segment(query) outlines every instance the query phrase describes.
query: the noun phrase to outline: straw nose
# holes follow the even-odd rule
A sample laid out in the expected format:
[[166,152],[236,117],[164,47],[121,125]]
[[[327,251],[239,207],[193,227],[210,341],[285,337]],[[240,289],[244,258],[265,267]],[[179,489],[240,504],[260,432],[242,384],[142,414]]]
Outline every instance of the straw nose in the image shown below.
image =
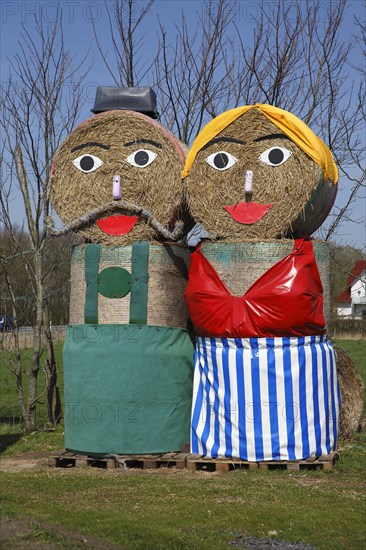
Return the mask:
[[113,200],[118,200],[122,198],[121,191],[121,179],[120,175],[114,175],[113,178],[113,186],[112,190]]
[[253,188],[253,171],[249,170],[246,171],[245,186],[245,200],[246,202],[250,202],[252,198]]

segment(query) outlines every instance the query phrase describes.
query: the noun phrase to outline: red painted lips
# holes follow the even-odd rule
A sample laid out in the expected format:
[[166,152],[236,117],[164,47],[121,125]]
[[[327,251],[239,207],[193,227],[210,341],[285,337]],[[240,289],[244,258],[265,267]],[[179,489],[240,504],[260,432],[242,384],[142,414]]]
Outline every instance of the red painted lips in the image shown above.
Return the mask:
[[107,217],[96,221],[97,226],[105,233],[109,235],[115,236],[119,236],[128,234],[133,228],[141,217],[137,216],[114,215]]
[[257,222],[264,217],[273,205],[271,204],[262,204],[254,202],[242,202],[235,205],[228,206],[224,206],[224,208],[230,215],[233,219],[239,223],[248,225],[253,224]]

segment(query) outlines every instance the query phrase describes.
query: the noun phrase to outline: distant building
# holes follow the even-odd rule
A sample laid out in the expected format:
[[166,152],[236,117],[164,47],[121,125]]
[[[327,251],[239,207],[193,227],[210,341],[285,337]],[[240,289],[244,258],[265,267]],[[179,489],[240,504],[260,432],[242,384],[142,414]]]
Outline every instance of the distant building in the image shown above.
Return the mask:
[[343,318],[351,318],[366,319],[366,260],[358,260],[354,266],[349,276],[346,284],[346,288],[336,299],[338,317]]

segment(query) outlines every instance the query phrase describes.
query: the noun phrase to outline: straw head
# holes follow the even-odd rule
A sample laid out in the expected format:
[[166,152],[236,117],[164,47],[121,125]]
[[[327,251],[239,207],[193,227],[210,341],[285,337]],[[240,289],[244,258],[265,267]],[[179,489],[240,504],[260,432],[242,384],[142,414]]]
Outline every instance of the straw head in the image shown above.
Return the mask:
[[[129,205],[138,206],[151,213],[152,217],[165,227],[172,228],[175,222],[184,218],[183,191],[181,172],[186,155],[181,146],[174,136],[155,121],[142,114],[125,110],[102,113],[92,117],[76,128],[65,140],[54,159],[50,196],[54,207],[63,222],[68,225],[101,207],[115,201],[116,211],[107,215],[112,220],[103,221],[81,228],[79,233],[89,241],[113,245],[127,244],[136,240],[160,240],[160,237],[146,219],[142,219],[134,212],[117,211],[119,195]],[[119,223],[123,219],[126,224]],[[120,182],[119,190],[116,183]]]
[[250,239],[268,239],[282,237],[296,238],[309,235],[319,227],[332,206],[337,187],[324,185],[322,171],[318,164],[284,134],[256,108],[252,108],[231,123],[198,151],[189,173],[185,180],[188,205],[194,220],[202,226],[213,238],[235,242]]

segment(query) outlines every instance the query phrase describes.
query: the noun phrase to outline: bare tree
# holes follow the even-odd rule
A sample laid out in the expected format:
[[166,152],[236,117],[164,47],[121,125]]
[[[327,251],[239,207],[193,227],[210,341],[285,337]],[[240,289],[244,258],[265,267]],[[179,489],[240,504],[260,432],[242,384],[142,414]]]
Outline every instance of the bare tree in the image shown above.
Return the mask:
[[[356,85],[356,73],[363,68],[352,66],[351,57],[354,47],[362,48],[365,29],[360,20],[354,36],[345,34],[343,30],[346,14],[347,0],[335,0],[328,5],[320,0],[262,1],[252,5],[251,16],[251,31],[248,33],[248,20],[242,25],[241,4],[230,0],[208,0],[202,3],[202,11],[196,14],[195,26],[189,25],[183,13],[175,25],[175,38],[172,40],[157,15],[157,53],[153,71],[148,72],[150,60],[142,57],[143,40],[141,22],[148,19],[151,28],[154,24],[151,0],[144,4],[131,0],[116,0],[109,18],[112,52],[103,42],[104,50],[99,46],[99,51],[116,85],[139,84],[146,76],[157,90],[162,123],[187,144],[193,140],[203,125],[221,112],[242,104],[269,103],[294,113],[307,123],[330,147],[350,188],[349,199],[322,233],[327,239],[331,238],[342,220],[346,218],[363,182],[360,138],[365,119],[365,92],[363,84]],[[137,63],[144,63],[144,70],[139,72]],[[359,168],[355,177],[355,165]]]
[[137,3],[133,0],[115,0],[111,11],[105,0],[105,6],[109,24],[110,36],[117,70],[111,65],[108,59],[109,50],[101,42],[94,22],[93,27],[97,48],[112,79],[116,85],[126,86],[130,87],[137,86],[143,81],[150,68],[149,60],[144,59],[142,53],[144,42],[143,38],[140,34],[141,25],[152,7],[153,0],[149,0],[144,3],[141,2]]
[[110,48],[100,42],[96,25],[94,32],[99,53],[116,86],[134,86],[143,84],[147,78],[158,92],[161,121],[185,143],[192,141],[203,124],[219,113],[220,103],[227,93],[227,83],[224,78],[234,60],[228,62],[226,53],[227,39],[225,34],[235,15],[235,3],[229,0],[208,0],[203,5],[202,12],[197,14],[197,20],[194,30],[190,29],[182,12],[180,23],[175,25],[176,37],[172,44],[168,39],[163,25],[158,19],[156,53],[144,50],[143,22],[151,15],[153,0],[144,3],[133,0],[115,0],[111,10],[107,10],[110,32]]
[[233,56],[228,57],[229,31],[235,15],[235,3],[225,0],[210,0],[205,3],[201,13],[197,13],[197,19],[196,26],[191,29],[182,13],[180,23],[176,25],[176,39],[174,43],[170,43],[163,25],[159,21],[159,53],[155,63],[155,80],[161,106],[161,118],[163,123],[185,143],[191,142],[204,124],[221,112],[221,108],[225,99],[230,93],[229,76],[234,67],[235,61]]
[[366,53],[366,26],[360,19],[355,16],[355,24],[356,32],[352,46],[354,50],[360,52],[360,64],[355,64],[348,60],[348,64],[352,70],[360,75],[360,83],[357,88],[354,84],[348,90],[349,98],[342,108],[337,110],[335,114],[339,129],[338,142],[334,148],[336,157],[339,162],[340,171],[350,186],[348,197],[343,207],[339,208],[325,234],[327,240],[331,238],[346,220],[364,226],[365,218],[355,219],[353,207],[357,200],[364,202],[366,181],[364,131],[366,120],[366,98],[365,81],[366,71],[365,67]]
[[[51,266],[45,264],[44,260],[49,241],[45,230],[44,220],[50,215],[49,188],[52,158],[62,139],[70,132],[76,121],[82,97],[81,87],[85,74],[81,73],[83,63],[74,69],[70,54],[65,50],[62,29],[61,11],[59,9],[55,22],[47,26],[40,19],[31,34],[24,26],[19,45],[19,51],[9,63],[9,80],[3,88],[0,103],[1,112],[0,121],[5,144],[0,186],[0,222],[11,237],[12,251],[8,256],[14,256],[20,250],[19,235],[12,220],[11,201],[15,185],[20,189],[25,216],[25,228],[29,236],[31,254],[22,254],[23,264],[34,300],[33,349],[31,364],[26,367],[28,382],[27,393],[22,378],[23,367],[14,370],[18,391],[20,408],[26,432],[36,429],[36,407],[40,397],[38,389],[38,375],[41,367],[42,333],[46,336],[48,354],[45,365],[49,383],[47,389],[50,403],[55,403],[54,393],[56,389],[56,367],[53,350],[52,335],[47,325],[48,299],[45,289]],[[56,422],[59,414],[57,402],[55,407],[51,406],[50,421]],[[8,292],[13,295],[14,282],[8,276]],[[2,258],[2,268],[8,273],[6,260]]]
[[[242,3],[231,0],[206,0],[194,23],[188,23],[184,14],[178,14],[174,34],[168,31],[154,11],[154,3],[144,14],[150,29],[155,27],[157,34],[157,55],[152,72],[143,74],[157,90],[162,123],[187,144],[191,143],[204,124],[220,113],[240,105],[260,103],[269,103],[294,113],[314,130],[330,148],[338,164],[340,175],[339,187],[348,189],[342,205],[340,201],[317,234],[323,239],[332,240],[340,231],[344,222],[362,223],[354,208],[365,186],[364,147],[365,105],[365,26],[360,17],[355,19],[354,34],[346,32],[347,0],[335,0],[326,3],[321,0],[295,0],[291,2],[262,0],[251,4],[248,11]],[[127,55],[124,61],[126,68],[133,59],[133,50],[120,46],[132,43],[125,41],[131,31],[142,30],[132,26],[129,19],[121,17],[124,2],[116,1],[110,17],[111,41],[112,47],[109,51],[108,66],[116,85],[126,85],[129,81],[120,69],[122,48]],[[128,0],[129,9],[139,10],[140,3]],[[360,63],[354,62],[356,50],[359,54]],[[141,35],[135,39],[142,45]],[[104,40],[105,53],[109,48]],[[150,66],[145,58],[145,68]]]
[[329,146],[340,169],[340,173],[350,190],[344,205],[319,233],[328,240],[334,235],[337,228],[351,215],[351,207],[364,183],[365,173],[363,167],[361,137],[365,122],[365,96],[364,81],[357,85],[356,73],[358,68],[351,65],[351,54],[358,44],[362,49],[362,25],[358,22],[360,32],[353,36],[345,36],[341,29],[345,19],[346,0],[338,0],[327,5],[319,0],[310,0],[287,3],[279,0],[269,3],[263,1],[257,4],[257,11],[252,13],[253,31],[249,37],[239,23],[234,22],[235,33],[229,41],[231,52],[226,51],[226,66],[225,77],[228,82],[226,95],[221,96],[221,111],[243,104],[269,103],[294,113],[313,129]]

